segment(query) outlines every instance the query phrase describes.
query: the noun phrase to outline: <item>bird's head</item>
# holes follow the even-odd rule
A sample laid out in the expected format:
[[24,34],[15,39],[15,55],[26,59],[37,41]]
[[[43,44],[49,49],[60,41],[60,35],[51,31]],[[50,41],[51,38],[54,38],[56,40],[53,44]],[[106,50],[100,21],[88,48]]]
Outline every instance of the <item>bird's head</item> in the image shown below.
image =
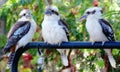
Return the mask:
[[78,19],[81,21],[87,19],[88,18],[93,19],[97,18],[95,19],[100,19],[102,14],[103,13],[102,8],[98,7],[90,7],[92,8],[88,8],[85,12],[83,16],[80,17],[82,18]]
[[53,18],[59,17],[58,8],[56,6],[50,5],[52,6],[46,6],[44,15],[48,18],[51,17],[55,17]]
[[23,9],[20,13],[19,15],[21,19],[22,17],[23,19],[23,17],[28,19],[32,18],[31,11],[28,9]]

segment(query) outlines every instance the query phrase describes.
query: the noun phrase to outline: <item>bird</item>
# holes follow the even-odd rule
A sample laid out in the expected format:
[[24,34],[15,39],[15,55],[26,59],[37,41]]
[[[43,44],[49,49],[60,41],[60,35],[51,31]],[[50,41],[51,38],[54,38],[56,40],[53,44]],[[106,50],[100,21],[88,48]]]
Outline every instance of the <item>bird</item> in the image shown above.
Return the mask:
[[24,9],[20,12],[19,17],[19,19],[17,21],[11,28],[7,35],[7,42],[5,46],[4,47],[4,51],[5,53],[9,52],[9,59],[8,64],[12,64],[11,63],[14,57],[14,55],[17,49],[23,47],[29,43],[31,40],[32,42],[32,39],[34,35],[34,34],[36,31],[37,25],[32,16],[32,14],[30,10],[28,9]]
[[[84,15],[80,17],[79,21],[82,21],[86,19],[86,23],[85,26],[89,35],[90,41],[92,41],[93,45],[94,43],[94,42],[98,41],[102,41],[102,45],[104,45],[105,41],[115,41],[115,37],[112,27],[108,21],[102,18],[104,17],[102,17],[103,11],[101,7],[91,7],[87,9],[84,13]],[[104,49],[104,50],[108,57],[110,63],[113,68],[116,68],[116,62],[112,54],[112,49]]]
[[[53,45],[59,45],[63,42],[68,42],[69,40],[69,30],[67,24],[60,18],[60,14],[58,12],[58,8],[54,5],[48,5],[48,7],[47,5],[45,9],[44,18],[42,24],[42,36],[45,43]],[[66,66],[68,66],[68,61],[66,53],[66,49],[58,49],[56,50],[60,53],[63,65]]]

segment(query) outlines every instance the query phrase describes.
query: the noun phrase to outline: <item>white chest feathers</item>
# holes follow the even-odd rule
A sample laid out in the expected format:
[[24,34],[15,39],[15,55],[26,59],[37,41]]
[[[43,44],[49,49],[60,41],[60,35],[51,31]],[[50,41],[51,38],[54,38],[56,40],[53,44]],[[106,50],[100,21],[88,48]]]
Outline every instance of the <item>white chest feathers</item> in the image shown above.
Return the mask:
[[46,42],[50,44],[59,44],[64,41],[68,41],[66,34],[63,28],[63,27],[58,24],[58,21],[50,21],[44,20],[42,24],[42,35],[45,43]]
[[86,24],[86,28],[89,34],[90,38],[90,40],[97,41],[108,41],[107,37],[105,36],[102,30],[102,28],[98,21],[99,20],[93,19],[87,19]]
[[17,48],[22,47],[20,46],[24,46],[31,41],[34,35],[34,34],[36,31],[37,26],[34,20],[29,21],[31,22],[31,25],[29,30],[27,34],[21,38],[19,42],[17,44]]

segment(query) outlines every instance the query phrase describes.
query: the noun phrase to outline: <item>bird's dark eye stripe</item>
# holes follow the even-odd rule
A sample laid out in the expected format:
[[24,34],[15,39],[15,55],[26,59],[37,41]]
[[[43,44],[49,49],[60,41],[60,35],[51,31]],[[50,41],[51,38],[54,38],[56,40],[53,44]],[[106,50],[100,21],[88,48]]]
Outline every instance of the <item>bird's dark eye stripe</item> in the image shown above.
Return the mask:
[[50,10],[57,15],[59,15],[59,13],[53,10]]
[[93,10],[94,11],[90,12],[89,11],[85,13],[89,14],[93,14],[97,11]]
[[87,13],[88,14],[90,14],[89,10]]
[[26,15],[27,14],[24,14],[20,16],[20,18]]
[[99,11],[102,13],[103,13],[103,10]]
[[92,15],[93,14],[97,11],[94,11],[96,10],[92,11]]

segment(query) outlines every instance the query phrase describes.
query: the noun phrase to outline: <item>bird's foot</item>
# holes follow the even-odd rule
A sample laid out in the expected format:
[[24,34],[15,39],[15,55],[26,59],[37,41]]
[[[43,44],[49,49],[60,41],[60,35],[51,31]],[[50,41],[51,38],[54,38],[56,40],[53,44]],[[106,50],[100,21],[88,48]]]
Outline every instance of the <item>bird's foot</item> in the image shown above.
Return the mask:
[[62,45],[61,44],[61,43],[62,42],[58,43],[58,46]]
[[50,44],[46,41],[43,42],[46,43],[48,45]]
[[105,42],[104,40],[102,43],[102,46],[104,46]]
[[92,47],[95,43],[95,41],[92,41]]

